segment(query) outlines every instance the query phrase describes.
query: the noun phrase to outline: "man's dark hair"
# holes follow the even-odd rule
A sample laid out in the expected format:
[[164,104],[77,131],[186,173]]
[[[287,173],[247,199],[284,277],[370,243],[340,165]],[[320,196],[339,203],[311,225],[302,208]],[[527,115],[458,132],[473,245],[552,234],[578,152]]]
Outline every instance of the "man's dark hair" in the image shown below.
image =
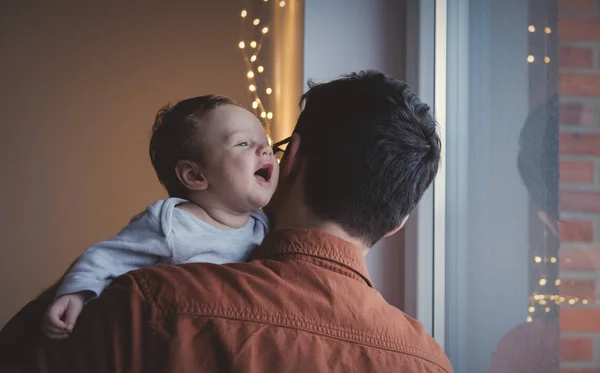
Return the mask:
[[161,108],[156,115],[155,121],[152,128],[152,135],[149,150],[150,157],[158,178],[166,189],[170,197],[188,198],[188,189],[181,183],[176,174],[175,169],[177,162],[181,160],[190,160],[202,164],[202,154],[200,145],[199,126],[207,114],[221,105],[238,105],[233,101],[225,96],[205,95],[180,101],[173,106],[167,105]]
[[437,132],[437,126],[428,106],[415,95],[407,84],[375,71],[360,71],[327,83],[319,84],[309,83],[309,91],[303,95],[301,102],[304,106],[295,130],[301,137],[300,153],[306,160],[306,195],[309,206],[318,217],[340,224],[347,233],[362,240],[369,245],[373,245],[387,233],[397,227],[416,205],[436,175],[440,159],[441,145]]

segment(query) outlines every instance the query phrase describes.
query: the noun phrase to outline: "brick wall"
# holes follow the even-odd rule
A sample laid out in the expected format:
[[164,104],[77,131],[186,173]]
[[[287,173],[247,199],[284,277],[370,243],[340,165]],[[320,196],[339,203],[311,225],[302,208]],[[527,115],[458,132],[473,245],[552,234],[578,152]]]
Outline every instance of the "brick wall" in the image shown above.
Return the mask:
[[600,373],[600,0],[560,0],[558,32],[559,42],[560,140],[560,200],[561,223],[560,275],[561,279],[560,296],[575,300],[570,305],[568,301],[561,305],[560,323],[561,327],[561,367],[563,373]]

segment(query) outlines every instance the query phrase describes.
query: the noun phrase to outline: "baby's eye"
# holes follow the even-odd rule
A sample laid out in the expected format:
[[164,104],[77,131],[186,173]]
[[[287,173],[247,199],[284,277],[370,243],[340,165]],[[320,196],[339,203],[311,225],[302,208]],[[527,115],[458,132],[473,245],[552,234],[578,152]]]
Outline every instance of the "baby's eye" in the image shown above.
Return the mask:
[[249,142],[243,141],[245,142],[241,142],[236,146],[245,147],[249,146]]

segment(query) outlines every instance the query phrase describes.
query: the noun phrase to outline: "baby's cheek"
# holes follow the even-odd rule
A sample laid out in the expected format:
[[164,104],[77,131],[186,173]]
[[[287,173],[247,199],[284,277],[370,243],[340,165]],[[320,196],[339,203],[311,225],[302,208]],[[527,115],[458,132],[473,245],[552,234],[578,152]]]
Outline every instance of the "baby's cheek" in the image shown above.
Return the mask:
[[255,164],[251,163],[244,159],[238,159],[230,165],[227,172],[235,174],[236,177],[241,179],[246,175],[252,175],[254,172]]

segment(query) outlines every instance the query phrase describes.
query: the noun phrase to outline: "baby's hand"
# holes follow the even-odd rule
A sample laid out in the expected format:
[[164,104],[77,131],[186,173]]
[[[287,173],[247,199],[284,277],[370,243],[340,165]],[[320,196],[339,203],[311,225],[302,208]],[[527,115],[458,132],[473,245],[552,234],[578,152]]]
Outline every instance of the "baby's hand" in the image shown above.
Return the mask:
[[48,337],[54,339],[66,339],[73,329],[76,321],[83,308],[87,292],[79,292],[61,296],[55,300],[48,308],[44,316],[42,324],[42,332]]

